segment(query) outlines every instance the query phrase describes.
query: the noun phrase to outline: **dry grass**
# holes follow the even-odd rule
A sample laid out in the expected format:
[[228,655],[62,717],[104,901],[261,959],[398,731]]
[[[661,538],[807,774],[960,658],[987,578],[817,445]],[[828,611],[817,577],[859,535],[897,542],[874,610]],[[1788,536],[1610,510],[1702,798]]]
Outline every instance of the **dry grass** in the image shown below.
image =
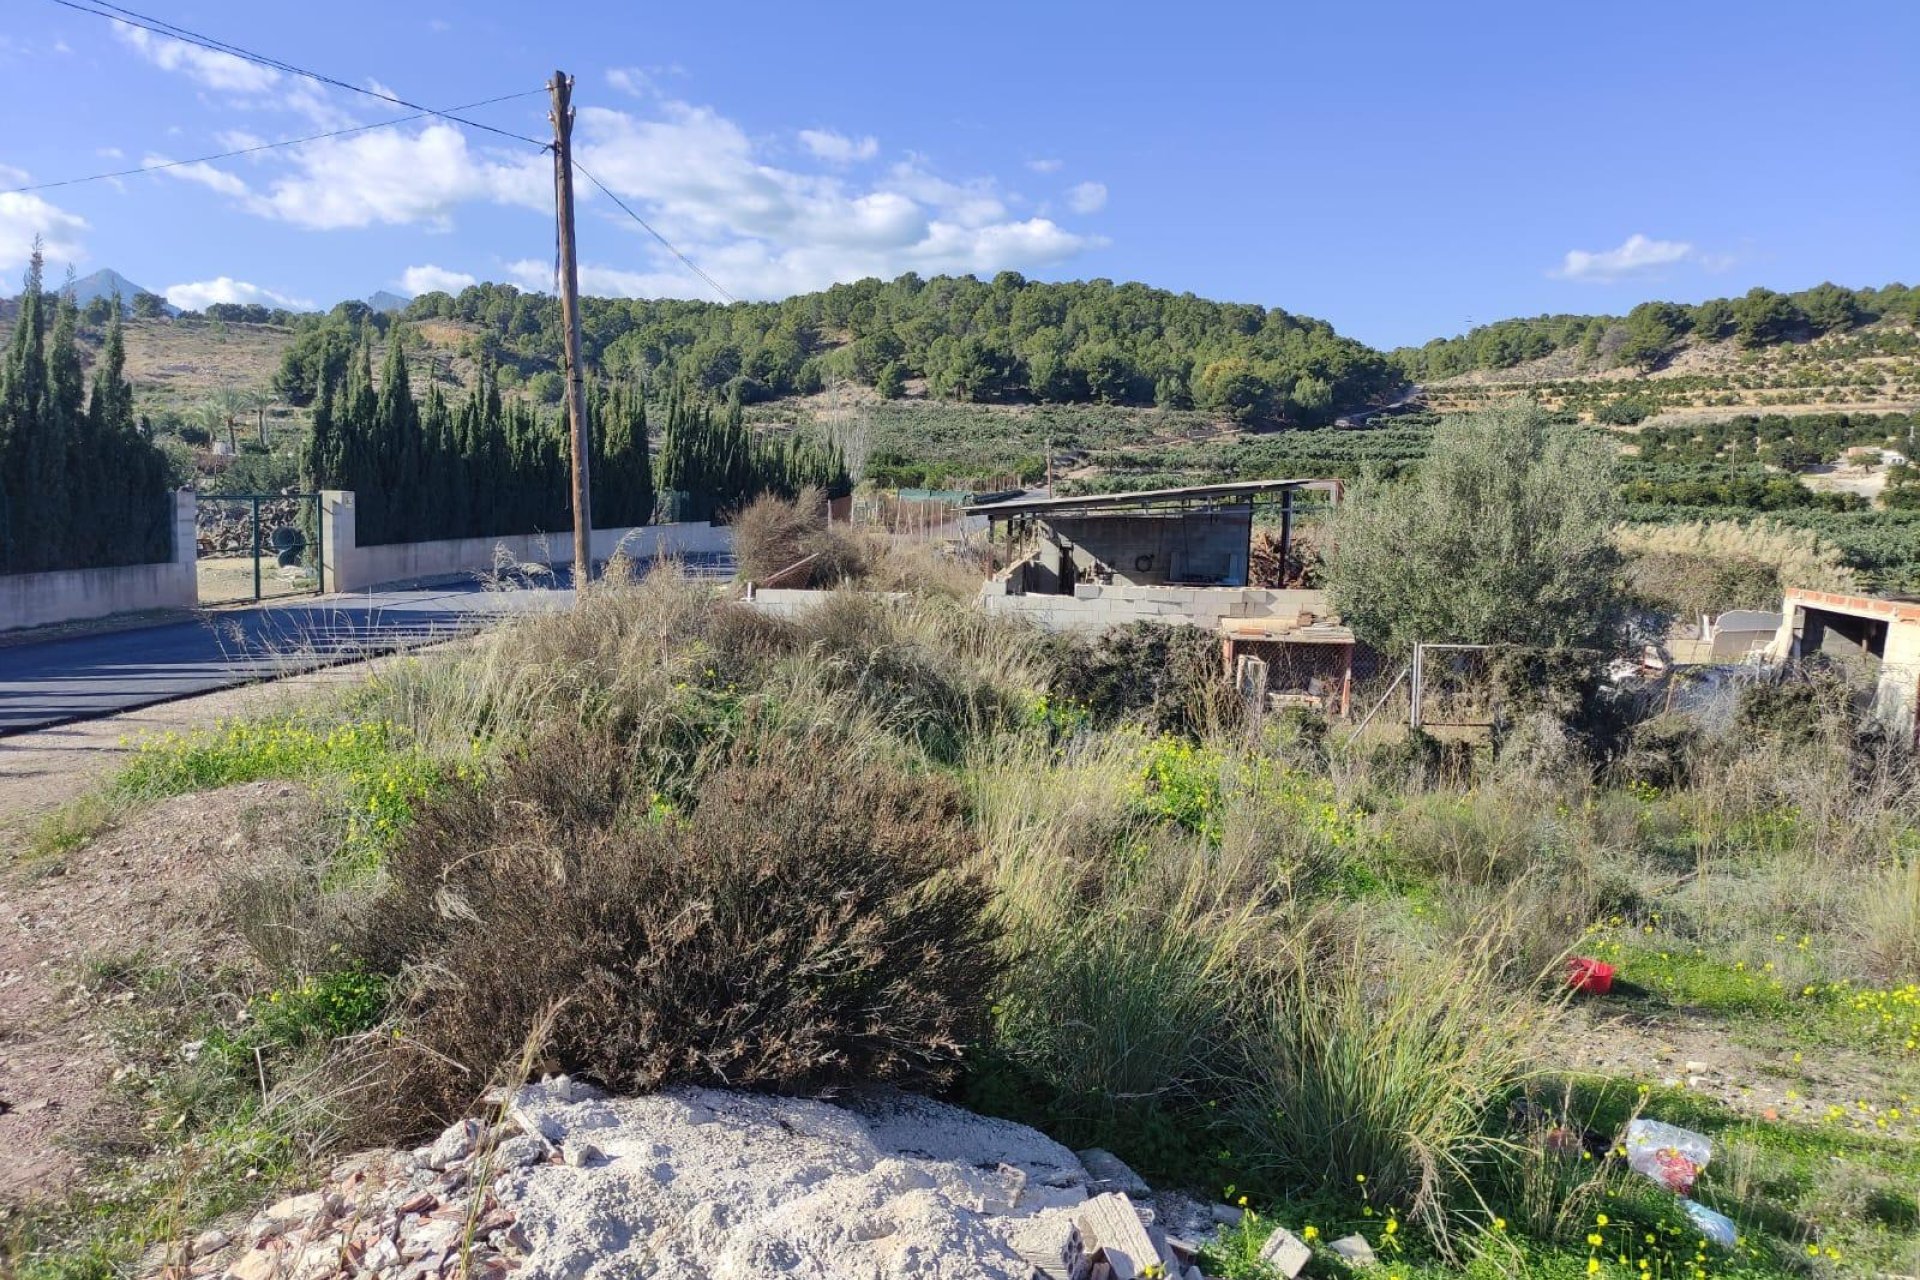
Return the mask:
[[1628,558],[1630,576],[1639,590],[1663,598],[1671,597],[1682,613],[1690,615],[1739,607],[1766,607],[1777,603],[1779,589],[1800,588],[1856,593],[1861,589],[1857,574],[1845,564],[1842,551],[1811,532],[1763,519],[1750,522],[1712,521],[1655,525],[1622,525],[1615,530],[1615,542]]

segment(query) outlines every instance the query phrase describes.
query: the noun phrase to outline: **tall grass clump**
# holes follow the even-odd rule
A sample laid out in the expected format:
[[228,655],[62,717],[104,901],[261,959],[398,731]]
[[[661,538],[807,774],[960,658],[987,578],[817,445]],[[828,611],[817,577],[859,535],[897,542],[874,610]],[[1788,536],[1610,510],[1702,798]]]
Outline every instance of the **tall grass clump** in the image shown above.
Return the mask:
[[830,524],[826,494],[817,488],[806,488],[790,500],[770,493],[758,497],[735,515],[731,524],[740,577],[753,582],[766,582],[782,574],[777,585],[789,588],[830,586],[865,575],[873,553],[865,538],[848,526]]
[[1529,1070],[1544,1017],[1524,984],[1514,984],[1485,950],[1466,946],[1415,949],[1363,915],[1325,915],[1289,938],[1273,958],[1246,1056],[1247,1076],[1234,1104],[1234,1119],[1248,1136],[1248,1172],[1271,1185],[1357,1187],[1427,1225],[1437,1238],[1446,1238],[1450,1214],[1470,1203],[1480,1166],[1501,1156],[1501,1142],[1488,1128],[1496,1107]]
[[1698,521],[1685,523],[1620,525],[1614,531],[1614,541],[1626,557],[1629,584],[1642,599],[1688,619],[1730,608],[1776,608],[1783,588],[1815,589],[1851,594],[1861,590],[1858,575],[1846,564],[1842,551],[1810,530],[1791,528],[1770,519],[1750,521]]
[[1888,982],[1920,982],[1920,840],[1909,840],[1910,848],[1901,856],[1897,856],[1870,882],[1864,898],[1861,928],[1865,952],[1872,976]]

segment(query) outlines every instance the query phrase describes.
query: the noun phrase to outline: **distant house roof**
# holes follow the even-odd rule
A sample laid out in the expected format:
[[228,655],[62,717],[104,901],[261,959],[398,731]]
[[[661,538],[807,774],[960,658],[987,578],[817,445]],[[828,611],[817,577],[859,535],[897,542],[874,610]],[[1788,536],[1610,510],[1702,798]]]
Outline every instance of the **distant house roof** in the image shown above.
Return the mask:
[[1247,499],[1306,488],[1323,489],[1339,495],[1340,481],[1300,478],[1244,481],[1116,493],[1021,499],[974,505],[971,513],[993,520],[1030,515],[1091,513],[1097,511],[1201,504],[1224,500]]

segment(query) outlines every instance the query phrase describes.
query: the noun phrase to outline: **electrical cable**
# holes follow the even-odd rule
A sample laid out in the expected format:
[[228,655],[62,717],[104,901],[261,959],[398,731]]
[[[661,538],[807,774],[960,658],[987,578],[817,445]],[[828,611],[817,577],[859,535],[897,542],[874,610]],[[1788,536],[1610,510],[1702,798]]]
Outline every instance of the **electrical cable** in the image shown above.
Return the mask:
[[511,131],[457,116],[377,90],[354,84],[240,47],[102,0],[93,0],[92,4],[71,0],[51,0],[56,4],[75,11],[136,27],[166,38],[180,40],[204,49],[370,97],[426,114],[445,119],[541,148],[552,145]]
[[[104,0],[82,3],[78,0],[52,0],[54,4],[114,22],[133,26],[166,38],[179,40],[207,50],[401,106],[418,113],[412,120],[424,115],[444,119],[551,151],[553,144],[452,114],[475,107],[458,107],[443,111],[285,62],[124,7]],[[575,159],[572,166],[674,256],[681,263],[730,305],[740,301]],[[18,189],[23,191],[123,175],[105,174],[87,178]],[[349,129],[301,140],[308,141],[361,130]],[[267,147],[244,149],[207,159],[224,158]],[[152,167],[165,168],[194,163],[191,159]],[[142,169],[125,172],[132,173],[150,171]]]
[[[186,159],[168,161],[126,169],[34,184],[0,190],[0,194],[20,194],[116,178],[135,176],[194,164],[205,163],[395,126],[444,113],[424,110],[410,115],[376,123],[355,126]],[[454,111],[471,110],[511,100],[546,93],[542,88],[461,105],[447,110]]]
[[719,284],[716,280],[629,206],[600,180],[582,166],[576,158],[573,163],[573,168],[588,180],[605,195],[729,304],[735,304],[741,301]]

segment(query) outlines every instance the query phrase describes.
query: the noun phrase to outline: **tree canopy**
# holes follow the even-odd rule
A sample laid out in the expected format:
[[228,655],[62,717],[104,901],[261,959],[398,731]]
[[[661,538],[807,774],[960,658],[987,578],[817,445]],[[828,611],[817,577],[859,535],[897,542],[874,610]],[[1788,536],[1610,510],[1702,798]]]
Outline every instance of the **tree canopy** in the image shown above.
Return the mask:
[[141,433],[134,416],[132,390],[124,375],[124,346],[118,307],[114,306],[89,396],[77,343],[78,311],[69,292],[51,300],[43,289],[41,254],[36,246],[29,265],[16,319],[0,368],[0,574],[161,562],[171,556],[170,468],[166,457]]
[[[677,385],[745,403],[817,390],[835,380],[871,385],[893,397],[912,379],[923,379],[930,394],[962,402],[1100,403],[1214,409],[1245,422],[1314,424],[1384,396],[1400,381],[1380,355],[1319,321],[1256,305],[1221,303],[1112,280],[1044,284],[1004,271],[988,282],[971,277],[867,279],[776,302],[719,304],[674,300],[582,299],[583,343],[588,364],[615,378],[638,376],[652,385]],[[556,300],[503,285],[484,284],[415,298],[405,317],[454,319],[483,327],[473,351],[516,361],[530,374],[555,362],[561,347]],[[303,337],[288,362],[287,387],[301,389],[325,339]]]
[[1589,647],[1605,644],[1621,616],[1620,560],[1610,534],[1614,522],[1613,445],[1589,428],[1553,422],[1537,405],[1522,402],[1443,421],[1435,428],[1429,453],[1411,477],[1394,481],[1363,476],[1335,517],[1328,577],[1332,603],[1365,641],[1389,653],[1406,653],[1415,642],[1498,643],[1550,648]]
[[1855,290],[1825,282],[1808,290],[1786,295],[1758,287],[1738,299],[1712,299],[1694,306],[1667,302],[1643,302],[1623,318],[1604,315],[1549,315],[1501,320],[1451,338],[1437,338],[1419,347],[1402,347],[1389,354],[1394,364],[1412,379],[1438,380],[1479,369],[1504,369],[1563,350],[1577,349],[1588,359],[1604,351],[1623,364],[1654,368],[1690,334],[1709,341],[1735,334],[1744,346],[1760,346],[1833,332],[1884,319],[1912,325],[1920,324],[1920,291],[1901,284]]

